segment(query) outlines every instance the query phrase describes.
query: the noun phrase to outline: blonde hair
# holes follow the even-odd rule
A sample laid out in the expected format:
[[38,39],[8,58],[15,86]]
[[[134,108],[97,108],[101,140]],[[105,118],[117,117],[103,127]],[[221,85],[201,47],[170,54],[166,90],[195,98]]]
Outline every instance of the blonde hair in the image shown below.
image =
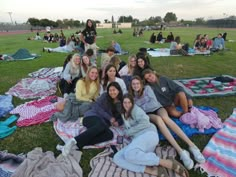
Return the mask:
[[90,85],[93,81],[89,78],[89,73],[90,73],[92,69],[96,69],[98,73],[98,77],[97,78],[94,82],[96,83],[97,89],[96,94],[97,96],[100,90],[100,85],[99,72],[98,68],[96,66],[92,66],[90,67],[89,67],[86,73],[86,75],[83,79],[83,80],[85,84],[86,89],[86,93],[90,92],[89,91]]
[[[70,69],[71,74],[79,75],[81,71],[80,66],[81,62],[81,58],[79,54],[77,53],[75,53],[72,57],[70,61],[71,66]],[[80,62],[79,65],[74,63],[76,62],[75,61],[78,56],[80,58]]]
[[133,57],[137,63],[137,57],[135,55],[131,55],[130,57],[129,55],[128,61],[128,65],[127,63],[128,69],[128,74],[133,75],[134,69],[135,68],[131,66],[130,62]]

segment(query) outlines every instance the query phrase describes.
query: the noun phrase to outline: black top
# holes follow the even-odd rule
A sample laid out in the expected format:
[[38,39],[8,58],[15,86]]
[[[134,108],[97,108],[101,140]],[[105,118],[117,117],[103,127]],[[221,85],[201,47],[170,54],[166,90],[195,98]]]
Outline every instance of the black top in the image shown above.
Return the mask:
[[93,44],[95,40],[95,36],[97,35],[96,30],[92,28],[86,28],[88,29],[84,29],[82,32],[82,33],[84,37],[85,42],[89,44]]

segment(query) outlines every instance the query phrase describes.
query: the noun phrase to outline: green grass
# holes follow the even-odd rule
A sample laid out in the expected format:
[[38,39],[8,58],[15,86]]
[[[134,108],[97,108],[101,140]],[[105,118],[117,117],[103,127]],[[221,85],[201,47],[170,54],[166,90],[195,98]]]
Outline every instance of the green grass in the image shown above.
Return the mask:
[[[39,54],[42,56],[38,59],[29,61],[22,61],[0,62],[0,69],[1,73],[0,82],[0,94],[2,95],[18,82],[20,80],[27,77],[28,73],[35,71],[43,67],[53,67],[62,66],[64,59],[67,54],[55,53],[42,53],[42,47],[57,47],[58,44],[50,44],[39,41],[28,41],[27,38],[36,34],[30,32],[27,34],[20,34],[16,35],[0,36],[0,54],[5,53],[11,54],[15,52],[20,48],[27,48],[30,52]],[[235,66],[236,66],[235,54],[236,47],[235,43],[226,42],[226,47],[230,49],[230,51],[216,53],[210,56],[176,57],[168,57],[152,58],[150,57],[153,68],[160,74],[165,75],[172,79],[181,78],[187,78],[209,76],[214,76],[224,74],[236,76]],[[54,131],[52,122],[48,122],[40,125],[18,128],[14,134],[0,141],[0,150],[7,150],[12,153],[26,153],[37,147],[42,147],[44,151],[53,151],[57,156],[59,152],[55,149],[56,145],[62,142]],[[123,29],[123,34],[112,34],[112,29],[98,29],[98,35],[103,37],[97,39],[97,45],[102,49],[106,49],[110,44],[111,39],[119,42],[123,50],[127,50],[131,54],[135,54],[140,47],[159,48],[169,47],[169,44],[147,44],[143,41],[148,41],[152,31],[144,31],[144,37],[132,37],[132,29]],[[171,30],[175,36],[180,35],[182,42],[188,42],[191,46],[196,35],[200,33],[203,34],[207,33],[210,37],[214,37],[220,32],[228,32],[228,39],[236,40],[236,35],[235,30],[229,29],[195,28],[173,28],[163,32],[165,37]],[[226,97],[200,98],[194,98],[193,100],[195,105],[210,106],[215,107],[219,109],[219,115],[222,119],[222,121],[231,115],[236,102],[236,96],[228,96]],[[84,176],[87,176],[90,170],[89,163],[90,159],[102,150],[89,149],[91,150],[84,150],[81,162],[82,167],[84,172]],[[198,135],[191,138],[197,145],[201,149],[203,149],[211,137],[211,135]],[[15,106],[20,105],[26,101],[14,97],[13,102]],[[191,177],[204,177],[198,171],[196,172],[191,169],[190,174]],[[76,30],[65,31],[66,36],[77,31]],[[124,55],[119,57],[124,60],[127,60],[128,56]],[[185,144],[178,140],[182,147],[187,148]],[[183,65],[183,69],[179,69],[178,65]],[[159,142],[162,144],[166,144],[166,142]]]

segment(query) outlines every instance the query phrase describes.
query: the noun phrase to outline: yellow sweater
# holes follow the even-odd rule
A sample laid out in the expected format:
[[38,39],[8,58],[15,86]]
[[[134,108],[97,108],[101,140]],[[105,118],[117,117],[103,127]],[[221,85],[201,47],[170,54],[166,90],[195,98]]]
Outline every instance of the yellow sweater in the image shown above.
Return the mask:
[[76,99],[82,101],[91,101],[95,100],[98,96],[98,92],[97,91],[98,89],[95,82],[93,82],[91,83],[89,88],[89,92],[87,94],[86,91],[85,82],[83,80],[79,80],[76,84],[76,92],[75,90]]

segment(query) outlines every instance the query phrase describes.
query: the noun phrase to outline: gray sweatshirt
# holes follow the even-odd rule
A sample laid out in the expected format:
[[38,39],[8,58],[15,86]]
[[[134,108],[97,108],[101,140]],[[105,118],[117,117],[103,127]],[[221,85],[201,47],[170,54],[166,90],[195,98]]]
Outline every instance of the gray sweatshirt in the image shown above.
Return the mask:
[[152,112],[158,109],[163,106],[159,103],[161,102],[158,102],[156,97],[151,87],[147,85],[148,86],[145,86],[143,93],[143,95],[139,97],[140,96],[135,96],[134,98],[135,104],[136,104],[140,107],[147,113]]
[[135,104],[131,112],[131,117],[125,119],[123,114],[122,116],[124,122],[125,130],[125,134],[130,137],[133,138],[142,134],[147,131],[152,131],[157,132],[157,130],[155,126],[149,121],[149,117],[141,108],[136,105]]
[[[159,82],[157,83],[149,83],[149,84],[153,90],[155,95],[156,95],[157,100],[161,103],[161,105],[165,107],[166,106],[170,106],[174,102],[175,96],[177,93],[181,92],[185,92],[183,88],[170,79],[166,77],[162,76],[159,77]],[[188,99],[190,96],[185,93]]]

